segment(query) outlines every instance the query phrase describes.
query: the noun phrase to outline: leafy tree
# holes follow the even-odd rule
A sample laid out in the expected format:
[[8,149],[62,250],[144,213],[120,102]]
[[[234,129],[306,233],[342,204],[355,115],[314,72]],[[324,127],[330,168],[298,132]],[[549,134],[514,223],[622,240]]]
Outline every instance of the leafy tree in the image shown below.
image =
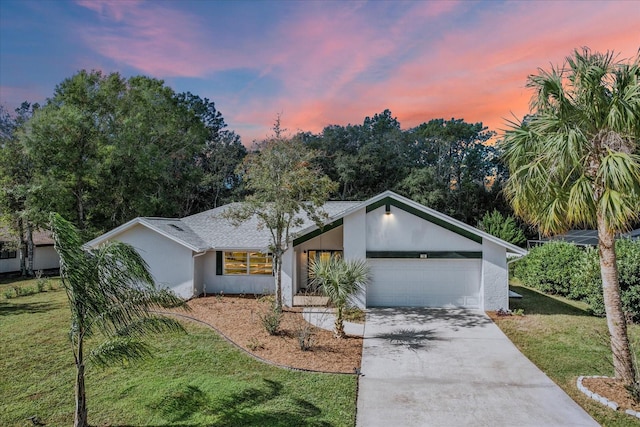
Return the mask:
[[345,338],[343,310],[348,306],[352,298],[364,289],[369,279],[369,268],[365,260],[345,260],[340,257],[332,256],[326,259],[311,260],[310,269],[310,276],[314,285],[319,287],[329,299],[336,309],[336,317],[334,327],[334,333],[337,338]]
[[[232,195],[239,181],[231,172],[244,154],[239,138],[232,132],[224,130],[226,124],[212,102],[189,93],[177,94],[160,80],[139,76],[126,79],[115,73],[106,75],[98,71],[89,72],[84,70],[58,84],[51,99],[29,119],[20,135],[20,141],[32,161],[33,175],[31,182],[33,206],[39,212],[57,211],[77,224],[84,235],[91,236],[116,226],[137,216],[183,216],[216,205],[215,197],[224,200]],[[212,200],[208,205],[200,200]]]
[[224,120],[221,113],[215,108],[214,102],[187,92],[177,95],[178,102],[184,104],[190,112],[194,113],[204,125],[206,136],[204,146],[196,156],[195,165],[201,173],[201,179],[194,192],[190,192],[186,210],[192,213],[199,212],[225,204],[236,199],[240,196],[241,181],[239,176],[234,172],[247,154],[247,150],[242,144],[239,136],[232,131],[226,129],[227,125]]
[[242,196],[242,186],[241,176],[235,172],[247,154],[247,150],[241,142],[239,136],[231,131],[223,131],[213,140],[207,141],[203,150],[197,157],[196,164],[202,171],[203,177],[194,196],[192,212],[199,212],[237,200]]
[[400,124],[388,109],[382,112],[365,118],[362,125],[334,126],[327,126],[319,136],[305,136],[305,142],[309,147],[323,151],[326,155],[318,159],[325,173],[340,184],[339,191],[342,200],[361,200],[369,198],[385,190],[392,188],[409,173],[411,162],[411,142],[400,128]]
[[[495,179],[498,175],[495,149],[486,142],[495,135],[480,123],[468,123],[461,119],[452,118],[451,120],[435,119],[422,124],[408,132],[415,142],[414,151],[414,165],[419,169],[427,167],[433,169],[430,175],[439,180],[438,188],[445,190],[444,205],[440,210],[467,223],[476,223],[486,211],[490,210],[499,197],[497,193],[501,183]],[[411,193],[418,193],[415,189],[407,188],[407,183],[402,183],[398,190]],[[420,173],[415,178],[425,178]]]
[[500,192],[506,168],[500,164],[496,149],[487,142],[495,135],[480,123],[467,123],[460,119],[435,119],[405,131],[401,130],[400,123],[388,109],[371,117],[366,117],[361,125],[327,126],[318,136],[307,133],[300,135],[308,147],[322,151],[325,155],[316,159],[316,164],[332,179],[339,183],[339,198],[360,200],[369,198],[387,189],[391,189],[468,223],[477,223],[483,214],[497,206],[504,211],[509,211]]
[[41,212],[56,211],[73,220],[84,231],[87,227],[87,218],[91,216],[98,197],[105,194],[105,187],[101,188],[100,171],[107,159],[107,140],[112,133],[116,111],[115,100],[119,98],[124,88],[124,81],[115,73],[105,77],[99,72],[91,72],[81,71],[73,77],[65,80],[56,87],[53,97],[41,108],[33,116],[26,124],[20,137],[33,163],[34,176],[32,182],[35,189],[33,200],[36,208]]
[[105,149],[108,150],[106,162],[100,173],[101,182],[108,197],[102,199],[102,203],[96,210],[96,220],[110,228],[137,216],[184,216],[192,212],[190,201],[203,177],[203,170],[197,165],[196,158],[203,151],[210,132],[204,124],[204,118],[195,113],[193,106],[181,101],[174,91],[159,80],[137,75],[127,80],[116,110],[117,120]]
[[518,225],[514,217],[510,215],[504,217],[497,209],[490,213],[488,211],[478,224],[478,228],[488,233],[501,239],[516,245],[521,245],[526,242],[526,237],[522,229]]
[[33,188],[31,180],[33,173],[31,161],[18,138],[18,131],[31,116],[38,106],[25,102],[16,110],[17,116],[13,117],[0,105],[0,221],[19,242],[21,275],[33,276],[33,254],[34,248],[32,236],[33,229],[41,222],[30,206],[29,196]]
[[[71,315],[70,337],[76,369],[75,394],[76,405],[74,420],[74,427],[88,427],[88,411],[85,387],[85,370],[87,360],[100,365],[106,365],[126,360],[138,359],[151,356],[151,349],[143,338],[149,333],[160,333],[170,331],[183,331],[181,324],[173,319],[158,315],[153,311],[159,308],[186,307],[183,301],[168,290],[155,288],[153,280],[144,261],[132,247],[120,242],[110,242],[96,249],[87,251],[83,249],[80,235],[74,226],[57,214],[51,214],[51,227],[54,234],[55,247],[61,258],[61,279],[68,298]],[[105,338],[104,342],[94,348],[85,360],[85,338],[92,336],[94,332],[101,332]]]
[[447,211],[448,197],[450,190],[436,174],[436,168],[433,166],[424,166],[426,167],[414,168],[409,175],[400,182],[396,188],[396,191],[417,202],[436,210],[443,212]]
[[298,139],[285,139],[281,137],[268,140],[260,146],[260,150],[247,156],[239,172],[242,176],[248,195],[243,203],[227,210],[225,216],[236,224],[243,222],[254,216],[258,218],[261,227],[266,227],[271,233],[271,248],[276,266],[276,309],[282,309],[282,256],[288,248],[292,228],[303,224],[302,212],[320,227],[327,215],[321,208],[328,198],[330,193],[336,189],[337,185],[310,164],[319,153],[307,149]]
[[592,53],[587,47],[568,56],[562,67],[552,67],[550,71],[540,69],[538,74],[529,76],[527,86],[535,91],[531,104],[531,115],[521,122],[512,122],[501,145],[510,174],[505,191],[517,215],[536,225],[546,234],[562,232],[572,227],[588,226],[597,228],[603,295],[616,377],[628,386],[635,383],[635,372],[621,300],[614,244],[616,232],[624,229],[637,220],[640,210],[640,55],[628,62],[617,59],[613,52]]

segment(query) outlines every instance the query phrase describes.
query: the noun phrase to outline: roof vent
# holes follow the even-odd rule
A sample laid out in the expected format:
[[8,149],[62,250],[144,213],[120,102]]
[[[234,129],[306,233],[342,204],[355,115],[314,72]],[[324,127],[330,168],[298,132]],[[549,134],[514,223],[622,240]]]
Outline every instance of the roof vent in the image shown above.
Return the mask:
[[169,226],[179,231],[184,232],[184,230],[180,227],[176,225],[172,224],[169,224]]

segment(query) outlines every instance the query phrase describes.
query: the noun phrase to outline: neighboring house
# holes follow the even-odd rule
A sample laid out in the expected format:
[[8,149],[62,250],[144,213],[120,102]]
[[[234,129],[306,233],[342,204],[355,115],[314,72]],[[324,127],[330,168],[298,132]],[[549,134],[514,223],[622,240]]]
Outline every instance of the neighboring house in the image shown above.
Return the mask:
[[[527,245],[529,248],[543,244],[552,241],[562,241],[574,244],[580,246],[598,246],[598,234],[597,230],[571,230],[563,234],[560,234],[546,238],[542,238],[538,240],[528,240]],[[634,240],[640,240],[640,229],[636,229],[629,232],[619,234],[616,238],[628,238]]]
[[[321,230],[308,219],[297,229],[283,258],[283,298],[285,305],[293,305],[295,296],[309,292],[308,268],[310,259],[338,254],[346,259],[366,259],[371,267],[371,280],[364,293],[355,302],[361,307],[392,306],[464,307],[491,310],[509,307],[507,255],[523,256],[525,250],[392,192],[388,191],[363,202],[328,202],[323,206],[328,218]],[[267,229],[259,229],[256,217],[236,227],[221,216],[229,205],[180,219],[152,218],[137,218],[87,243],[90,248],[112,239],[126,242],[137,248],[148,264],[157,282],[171,288],[183,297],[189,298],[203,294],[255,294],[272,293],[275,287],[271,257],[268,253],[270,234]]]
[[[54,247],[54,243],[50,231],[42,231],[38,230],[33,232],[32,236],[34,245],[33,258],[33,267],[34,271],[43,270],[53,270],[59,268],[59,257]],[[0,273],[13,273],[20,272],[20,262],[22,255],[18,249],[19,243],[16,237],[10,234],[7,229],[0,228]],[[28,264],[29,259],[25,259],[25,263]]]

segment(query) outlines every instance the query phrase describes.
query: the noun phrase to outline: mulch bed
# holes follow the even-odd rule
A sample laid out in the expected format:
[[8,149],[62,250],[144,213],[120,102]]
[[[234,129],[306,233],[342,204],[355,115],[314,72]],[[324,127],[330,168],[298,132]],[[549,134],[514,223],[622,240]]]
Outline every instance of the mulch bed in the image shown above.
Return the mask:
[[[285,310],[277,335],[273,336],[268,334],[262,324],[261,317],[270,310],[272,304],[267,298],[257,299],[252,296],[218,296],[199,297],[188,302],[191,312],[182,313],[211,325],[240,347],[261,358],[276,364],[299,369],[340,373],[354,373],[354,369],[360,368],[362,349],[362,338],[353,336],[342,339],[335,338],[331,332],[314,327],[304,320],[300,309]],[[299,332],[305,329],[313,332],[311,348],[307,351],[301,350],[298,339]]]
[[637,412],[640,412],[640,403],[634,400],[621,382],[612,378],[583,378],[582,383],[589,391],[596,393],[616,403],[620,406],[619,410],[631,409]]

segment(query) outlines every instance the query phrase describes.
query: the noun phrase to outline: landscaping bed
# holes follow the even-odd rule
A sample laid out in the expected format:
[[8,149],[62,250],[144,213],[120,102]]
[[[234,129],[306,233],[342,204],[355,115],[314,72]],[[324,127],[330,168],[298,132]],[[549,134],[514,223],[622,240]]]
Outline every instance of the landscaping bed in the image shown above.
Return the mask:
[[[286,309],[282,314],[282,319],[277,335],[269,335],[262,324],[261,317],[267,314],[271,308],[272,303],[269,298],[262,298],[218,295],[192,299],[189,303],[190,311],[182,314],[192,317],[213,327],[234,343],[246,351],[260,358],[278,365],[307,370],[337,373],[354,373],[354,369],[360,367],[362,351],[362,337],[349,336],[344,339],[336,339],[331,331],[320,329],[308,324],[302,317],[301,309]],[[300,334],[312,334],[309,351],[301,350],[299,340]]]

